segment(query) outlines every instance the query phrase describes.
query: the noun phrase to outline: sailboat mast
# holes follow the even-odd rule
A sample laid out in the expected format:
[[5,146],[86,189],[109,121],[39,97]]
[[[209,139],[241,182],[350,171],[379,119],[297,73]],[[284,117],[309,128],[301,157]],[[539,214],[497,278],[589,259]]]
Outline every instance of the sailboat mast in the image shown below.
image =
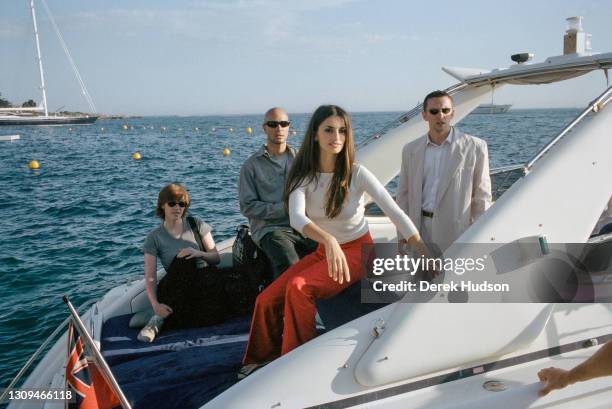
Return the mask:
[[31,0],[30,4],[33,22],[37,51],[38,62],[40,74],[41,86],[43,101],[43,105],[46,118],[48,113],[45,83],[41,52],[39,39],[37,25],[35,10],[34,5],[34,0]]

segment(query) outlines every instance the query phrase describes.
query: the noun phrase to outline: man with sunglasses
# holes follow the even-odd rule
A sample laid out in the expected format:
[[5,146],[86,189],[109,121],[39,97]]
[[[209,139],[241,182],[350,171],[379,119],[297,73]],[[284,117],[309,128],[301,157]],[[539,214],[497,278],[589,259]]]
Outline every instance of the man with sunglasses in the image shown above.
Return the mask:
[[[443,91],[433,91],[424,98],[422,117],[428,123],[429,129],[428,133],[404,146],[397,196],[397,203],[413,221],[423,237],[424,241],[433,244],[440,252],[444,251],[490,206],[492,198],[487,145],[484,140],[461,132],[451,125],[454,112],[453,101],[450,95]],[[397,234],[401,244],[403,238]]]
[[276,107],[266,111],[262,127],[267,137],[266,143],[258,151],[246,160],[241,169],[238,190],[241,213],[248,218],[253,240],[264,252],[270,261],[274,280],[293,264],[316,248],[317,243],[304,237],[290,226],[289,219],[284,206],[284,188],[296,151],[287,144],[290,122],[287,114],[283,109]]

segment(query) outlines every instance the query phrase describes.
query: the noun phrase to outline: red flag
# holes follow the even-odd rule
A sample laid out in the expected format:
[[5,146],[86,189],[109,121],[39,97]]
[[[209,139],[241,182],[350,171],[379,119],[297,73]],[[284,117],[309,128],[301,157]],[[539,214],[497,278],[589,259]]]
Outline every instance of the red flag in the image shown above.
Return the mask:
[[119,399],[101,374],[95,362],[88,360],[84,353],[85,349],[81,338],[78,334],[74,340],[75,331],[71,321],[68,330],[68,361],[66,367],[66,380],[68,385],[76,396],[76,403],[71,403],[68,408],[79,409],[111,409],[120,405]]

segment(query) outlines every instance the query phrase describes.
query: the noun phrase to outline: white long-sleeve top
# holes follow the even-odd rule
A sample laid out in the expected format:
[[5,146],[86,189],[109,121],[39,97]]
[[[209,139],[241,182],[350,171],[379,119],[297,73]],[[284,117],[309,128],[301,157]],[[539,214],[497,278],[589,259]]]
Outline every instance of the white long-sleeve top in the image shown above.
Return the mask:
[[352,241],[360,237],[370,230],[364,215],[366,201],[365,192],[369,195],[392,221],[403,236],[409,238],[418,231],[412,221],[399,207],[385,188],[372,173],[362,165],[356,164],[353,167],[351,184],[341,212],[334,218],[329,218],[325,212],[325,205],[327,201],[327,191],[334,173],[318,173],[318,180],[310,183],[304,183],[289,195],[289,213],[290,223],[292,227],[302,233],[305,226],[310,223],[314,223],[328,233],[334,236],[340,244]]

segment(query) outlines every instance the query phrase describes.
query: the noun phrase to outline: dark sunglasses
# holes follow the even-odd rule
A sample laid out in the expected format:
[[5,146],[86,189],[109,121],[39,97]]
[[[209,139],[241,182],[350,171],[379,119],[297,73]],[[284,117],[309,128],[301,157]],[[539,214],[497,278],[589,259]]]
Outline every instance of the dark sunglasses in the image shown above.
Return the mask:
[[291,123],[290,121],[268,121],[263,124],[271,128],[276,128],[280,125],[283,129],[284,128],[288,127]]
[[449,114],[452,110],[452,108],[444,108],[440,109],[434,108],[433,109],[429,109],[428,112],[432,115],[436,115],[440,112],[441,112],[446,115],[447,114]]
[[177,202],[171,201],[167,203],[169,207],[175,207],[178,203],[179,207],[184,208],[186,205],[186,203],[182,201]]

